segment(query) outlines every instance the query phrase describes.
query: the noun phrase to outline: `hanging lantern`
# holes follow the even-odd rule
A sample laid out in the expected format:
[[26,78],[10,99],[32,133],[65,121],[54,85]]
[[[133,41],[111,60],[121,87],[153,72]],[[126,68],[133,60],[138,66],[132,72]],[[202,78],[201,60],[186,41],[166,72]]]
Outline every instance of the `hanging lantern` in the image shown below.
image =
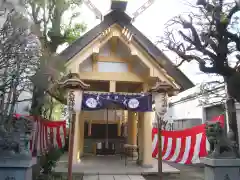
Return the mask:
[[152,92],[153,101],[155,102],[155,111],[159,117],[160,116],[162,119],[168,108],[168,95],[169,91],[172,91],[173,89],[170,85],[165,82],[157,82],[154,87],[150,89],[150,92]]
[[168,94],[166,93],[153,93],[155,104],[155,112],[157,112],[158,116],[159,116],[163,117],[167,111],[168,105]]

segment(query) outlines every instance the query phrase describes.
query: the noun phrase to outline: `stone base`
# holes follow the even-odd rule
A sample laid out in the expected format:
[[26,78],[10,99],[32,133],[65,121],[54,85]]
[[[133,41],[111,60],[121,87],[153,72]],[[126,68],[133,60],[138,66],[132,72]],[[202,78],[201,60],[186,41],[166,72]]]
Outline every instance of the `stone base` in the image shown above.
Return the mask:
[[138,159],[137,162],[138,165],[141,165],[142,164],[142,160]]
[[240,159],[216,159],[204,158],[200,161],[205,164],[205,180],[236,180],[240,179]]
[[142,162],[141,166],[144,168],[153,168],[153,165],[151,164],[143,164]]
[[0,161],[0,180],[32,180],[32,166],[36,164],[36,158],[27,160],[18,158],[1,158]]
[[129,152],[126,154],[130,157],[134,157],[134,158],[138,157],[138,153],[136,152]]

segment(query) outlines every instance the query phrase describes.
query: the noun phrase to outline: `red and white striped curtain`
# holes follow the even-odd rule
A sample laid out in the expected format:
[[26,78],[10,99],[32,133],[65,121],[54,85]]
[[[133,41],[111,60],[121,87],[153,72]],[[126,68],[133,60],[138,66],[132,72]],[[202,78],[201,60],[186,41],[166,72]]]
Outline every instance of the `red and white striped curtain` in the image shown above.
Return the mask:
[[52,147],[55,146],[53,147],[63,148],[66,142],[66,121],[51,121],[40,118],[35,118],[35,122],[36,126],[34,133],[33,131],[32,139],[30,143],[30,147],[31,151],[37,153],[36,155],[44,154],[46,152]]
[[[209,149],[209,143],[206,137],[205,130],[205,124],[201,124],[203,125],[195,126],[195,127],[179,131],[170,131],[162,130],[162,159],[168,161],[183,164],[191,164],[200,163],[200,158],[206,156]],[[152,156],[154,157],[158,157],[158,143],[157,128],[153,128],[152,131]],[[224,115],[221,115],[213,118],[212,121],[220,121],[221,124],[225,123],[224,122]]]
[[[206,137],[205,130],[205,124],[203,124],[198,126],[191,128],[179,131],[170,131],[162,130],[162,150],[163,160],[184,164],[192,164],[199,163],[201,157],[205,157],[209,148],[209,144]],[[64,147],[66,139],[66,121],[51,121],[40,118],[34,118],[31,116],[27,116],[35,122],[35,130],[32,134],[32,138],[30,142],[30,149],[34,155],[41,155],[46,153],[52,146],[56,146],[60,148]],[[158,154],[158,143],[157,128],[152,128],[152,156],[157,158]],[[220,115],[220,116],[213,118],[212,121],[220,121],[223,125],[224,119],[224,115]]]
[[[46,153],[50,148],[54,146],[59,148],[63,148],[65,146],[66,142],[66,138],[67,134],[66,129],[66,122],[65,120],[61,121],[51,121],[41,118],[42,117],[24,116],[31,119],[34,121],[34,130],[32,133],[32,137],[29,144],[29,148],[33,155],[34,156],[38,156]],[[22,116],[17,114],[16,113],[16,117]]]

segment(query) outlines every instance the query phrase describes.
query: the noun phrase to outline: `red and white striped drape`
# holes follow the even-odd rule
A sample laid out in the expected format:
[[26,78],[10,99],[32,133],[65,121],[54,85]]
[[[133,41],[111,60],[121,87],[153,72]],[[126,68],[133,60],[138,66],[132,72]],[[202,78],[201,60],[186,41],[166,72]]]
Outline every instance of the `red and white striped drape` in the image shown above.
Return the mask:
[[[184,164],[192,164],[199,163],[201,157],[205,157],[209,148],[209,144],[206,137],[205,130],[205,124],[203,124],[192,128],[179,131],[170,131],[162,130],[162,150],[163,160]],[[56,146],[60,148],[64,147],[66,138],[66,121],[51,121],[40,118],[35,118],[31,116],[27,116],[35,122],[35,130],[32,134],[32,138],[30,142],[30,149],[34,155],[41,155],[47,152],[51,146]],[[158,143],[157,128],[152,128],[152,156],[157,158],[158,154]],[[220,116],[213,118],[212,121],[220,121],[223,125],[224,119],[224,115],[220,115]],[[16,115],[17,117],[20,115]]]
[[[174,162],[182,164],[191,164],[200,163],[200,158],[206,156],[209,149],[209,143],[206,137],[205,130],[205,124],[201,124],[203,125],[195,126],[195,127],[179,131],[170,131],[162,130],[162,159],[167,161]],[[153,128],[152,131],[152,156],[157,158],[158,154],[158,143],[157,128]],[[215,117],[211,120],[214,121],[219,121],[222,125],[224,121],[224,115],[219,115],[221,116]]]
[[[24,116],[31,119],[34,121],[34,130],[32,134],[29,146],[31,153],[32,151],[33,156],[44,154],[52,147],[54,146],[56,147],[63,148],[66,142],[66,133],[67,135],[66,128],[66,121],[51,121],[41,118],[42,117]],[[17,114],[16,117],[22,116]]]

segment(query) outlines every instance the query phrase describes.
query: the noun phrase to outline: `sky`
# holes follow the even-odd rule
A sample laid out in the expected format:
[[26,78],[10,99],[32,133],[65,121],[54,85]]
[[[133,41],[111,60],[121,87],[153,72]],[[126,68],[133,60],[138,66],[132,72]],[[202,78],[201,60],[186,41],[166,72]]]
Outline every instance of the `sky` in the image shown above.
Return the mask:
[[[194,4],[197,0],[170,0],[166,1],[160,0],[155,0],[154,4],[151,6],[138,17],[133,24],[136,27],[147,37],[153,42],[156,42],[159,36],[163,35],[164,27],[165,24],[168,20],[177,15],[188,12],[192,9],[187,5],[186,1]],[[190,63],[185,63],[180,67],[181,71],[185,73],[190,80],[191,80],[196,84],[212,80],[218,79],[219,77],[204,74],[199,71],[198,65],[195,61]],[[98,24],[101,20],[96,19],[92,11],[84,4],[81,8],[81,16],[77,19],[78,23],[83,22],[87,24],[88,30],[92,28]],[[90,0],[102,13],[104,15],[108,13],[110,9],[110,0]],[[144,4],[147,0],[129,0],[126,12],[130,15],[137,10],[140,6]],[[174,63],[176,59],[176,54],[169,52],[164,52]]]

